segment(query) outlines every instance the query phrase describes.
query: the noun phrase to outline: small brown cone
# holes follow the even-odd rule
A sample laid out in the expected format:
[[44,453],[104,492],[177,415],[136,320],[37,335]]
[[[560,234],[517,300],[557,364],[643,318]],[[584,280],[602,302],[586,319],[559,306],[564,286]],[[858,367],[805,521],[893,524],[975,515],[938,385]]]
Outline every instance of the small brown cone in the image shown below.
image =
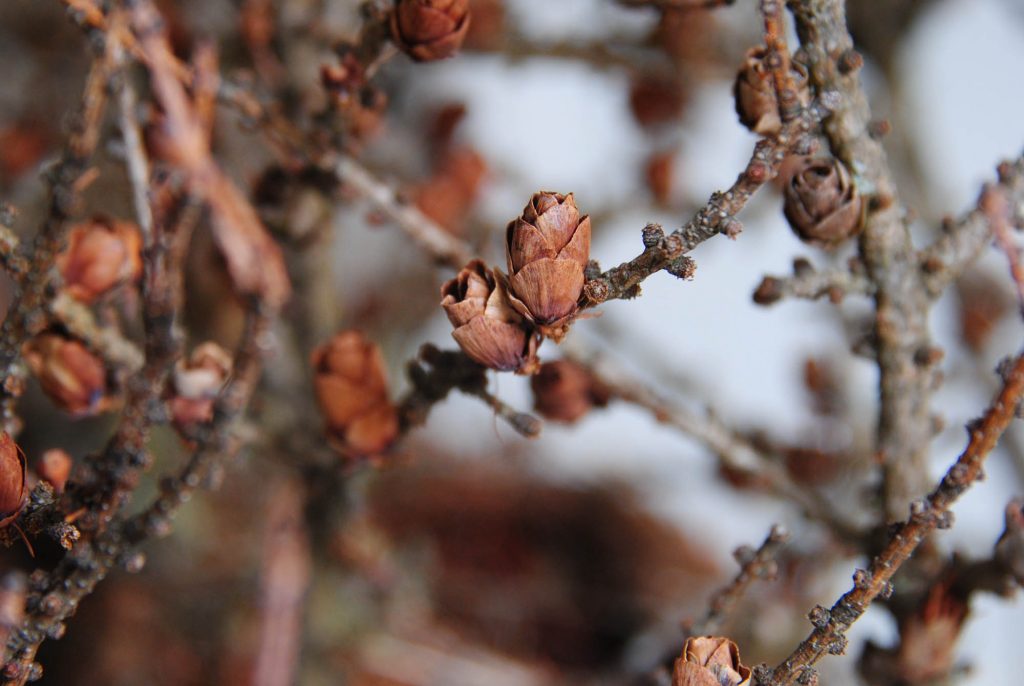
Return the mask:
[[73,466],[73,459],[64,449],[54,448],[45,451],[36,466],[36,472],[40,478],[51,485],[55,493],[59,494],[63,492]]
[[62,276],[65,290],[74,298],[85,303],[90,303],[120,284],[137,281],[142,275],[141,236],[136,226],[132,223],[98,217],[73,226],[69,231],[67,247],[56,257],[56,264]]
[[5,526],[14,520],[24,503],[25,499],[25,473],[26,465],[24,455],[7,432],[0,432],[0,527]]
[[312,355],[315,394],[330,433],[339,442],[344,450],[360,457],[374,456],[386,451],[398,436],[399,426],[396,408],[390,403],[384,361],[378,347],[357,331],[352,330],[339,333],[326,343],[315,350]]
[[682,654],[675,662],[673,674],[672,686],[739,686],[747,683],[751,670],[741,664],[737,645],[725,637],[692,637],[686,641]]
[[88,350],[83,343],[56,333],[43,333],[25,344],[23,352],[28,366],[37,377],[44,392],[60,407],[75,416],[95,415],[107,409],[111,401],[106,396],[106,371],[103,361]]
[[179,429],[184,429],[213,419],[214,402],[231,373],[233,364],[230,354],[215,342],[205,342],[195,348],[187,361],[179,361],[172,378],[173,394],[169,400],[169,404],[172,420]]
[[861,226],[862,198],[857,192],[844,165],[834,158],[818,159],[806,158],[786,184],[784,194],[784,213],[794,232],[804,241],[825,248],[835,247],[858,232]]
[[591,232],[589,216],[581,216],[572,195],[542,191],[535,194],[520,216],[507,226],[506,238],[511,304],[539,328],[541,332],[558,340],[564,335],[564,329],[576,313],[584,282],[584,270],[589,259]]
[[391,31],[392,39],[398,47],[416,61],[433,61],[453,56],[461,46],[469,28],[469,0],[397,0],[391,19]]
[[547,419],[564,423],[574,423],[584,416],[594,407],[604,407],[610,398],[607,388],[595,379],[587,369],[575,362],[568,360],[558,360],[542,364],[539,373],[531,378],[531,388],[534,394],[534,408]]
[[455,278],[445,283],[441,289],[441,305],[455,329],[452,334],[464,352],[475,361],[491,369],[527,374],[535,371],[538,363],[535,354],[537,341],[523,317],[512,305],[502,280],[480,260],[471,260]]

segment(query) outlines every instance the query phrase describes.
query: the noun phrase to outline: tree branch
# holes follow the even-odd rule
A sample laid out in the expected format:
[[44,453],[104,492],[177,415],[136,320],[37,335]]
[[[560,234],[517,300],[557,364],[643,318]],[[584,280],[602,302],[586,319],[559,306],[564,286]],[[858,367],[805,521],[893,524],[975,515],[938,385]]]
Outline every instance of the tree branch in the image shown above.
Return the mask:
[[854,575],[854,586],[829,609],[818,606],[809,614],[815,628],[790,656],[773,669],[759,668],[755,683],[767,686],[782,686],[792,683],[826,654],[842,654],[846,646],[845,632],[861,617],[875,598],[892,592],[891,579],[929,534],[938,528],[949,528],[952,524],[951,506],[981,475],[984,461],[1015,416],[1024,391],[1024,353],[1019,353],[1008,368],[1003,385],[997,397],[982,417],[968,427],[969,439],[968,445],[934,490],[924,499],[912,502],[910,517],[896,527],[882,551],[874,558],[866,571],[858,570]]
[[909,231],[885,153],[880,143],[871,136],[871,112],[854,68],[861,61],[843,58],[855,53],[844,15],[844,3],[839,0],[796,0],[790,3],[812,81],[820,98],[836,93],[834,112],[823,124],[833,154],[852,171],[860,192],[867,198],[868,210],[860,243],[860,254],[875,288],[875,333],[880,374],[877,450],[884,464],[884,498],[886,515],[892,520],[901,517],[910,501],[927,491],[927,450],[932,437],[930,404],[931,368],[918,362],[933,358],[925,353],[932,349],[927,321],[929,304]]

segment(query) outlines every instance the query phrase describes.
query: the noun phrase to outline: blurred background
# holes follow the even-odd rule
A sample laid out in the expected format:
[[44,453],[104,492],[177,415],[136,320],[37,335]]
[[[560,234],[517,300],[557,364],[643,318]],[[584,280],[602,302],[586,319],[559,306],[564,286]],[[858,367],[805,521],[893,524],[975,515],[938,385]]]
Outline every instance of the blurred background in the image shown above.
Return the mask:
[[[711,593],[735,575],[734,548],[761,543],[774,522],[792,531],[776,581],[756,584],[722,631],[739,643],[745,663],[778,662],[807,634],[807,610],[846,591],[857,559],[791,504],[724,466],[710,449],[640,406],[614,401],[568,426],[548,421],[536,441],[516,435],[476,399],[452,394],[383,468],[297,479],[295,447],[320,443],[310,398],[294,395],[310,346],[341,328],[360,328],[384,347],[396,396],[405,388],[404,365],[425,341],[454,348],[437,293],[445,274],[353,194],[272,188],[265,221],[310,226],[315,248],[295,263],[330,294],[317,300],[318,323],[293,342],[282,335],[254,410],[252,446],[220,476],[219,491],[201,494],[182,511],[171,537],[148,545],[145,572],[113,574],[82,606],[63,639],[44,644],[45,684],[242,684],[295,626],[269,620],[267,608],[304,606],[300,684],[502,685],[636,683],[682,644],[681,622],[701,617]],[[640,252],[640,229],[650,221],[675,229],[744,167],[756,138],[735,119],[731,85],[746,49],[759,41],[760,20],[752,1],[708,12],[662,11],[601,0],[473,0],[471,33],[457,58],[427,65],[393,58],[373,78],[388,106],[368,117],[356,151],[365,164],[497,266],[504,263],[504,228],[537,189],[570,192],[593,223],[593,256],[606,269]],[[768,188],[744,211],[739,239],[716,238],[692,253],[699,267],[692,282],[658,274],[644,282],[642,298],[603,304],[598,317],[579,321],[563,345],[543,344],[543,360],[573,353],[655,391],[679,411],[717,420],[753,444],[770,446],[794,482],[822,493],[838,512],[855,520],[869,497],[876,400],[875,364],[854,352],[870,328],[871,305],[864,297],[756,306],[750,296],[765,274],[789,275],[793,258],[806,257],[820,268],[849,259],[854,245],[829,254],[801,244],[783,219],[778,189]],[[851,26],[868,62],[862,73],[876,116],[893,124],[886,145],[921,245],[935,236],[943,216],[967,212],[1000,161],[1024,148],[1024,3],[1019,0],[850,0]],[[17,230],[31,234],[47,201],[40,173],[58,150],[87,68],[85,40],[59,3],[9,0],[0,7],[0,198],[19,208]],[[224,73],[256,72],[301,113],[322,108],[321,66],[338,63],[334,45],[359,34],[359,3],[342,0],[168,0],[159,3],[182,55],[202,37],[215,40]],[[938,479],[964,445],[963,425],[988,405],[998,360],[1019,348],[1023,330],[1003,256],[992,250],[942,300],[931,319],[946,381],[934,400],[946,427],[933,443],[933,474]],[[1002,530],[1005,502],[1024,491],[1024,437],[1015,425],[976,486],[955,506],[956,527],[936,537],[939,546],[983,558]],[[1024,668],[1017,629],[1024,624],[1024,605],[979,594],[956,649],[963,684],[1007,683]],[[192,254],[187,320],[191,342],[237,339],[240,318],[202,235]],[[70,421],[33,388],[23,403],[26,429],[19,441],[31,460],[58,444],[79,458],[101,447],[112,418]],[[226,110],[219,112],[214,149],[225,169],[244,187],[265,188],[272,157],[257,135]],[[823,684],[861,684],[855,661],[865,640],[888,646],[896,630],[886,610],[873,607],[851,632],[850,656],[822,663]],[[88,211],[131,216],[116,134],[100,154],[101,179],[87,192]],[[268,67],[244,40],[246,23],[266,7],[274,16],[276,62]],[[533,404],[528,379],[493,373],[491,391],[524,412]],[[171,432],[156,436],[157,472],[179,460],[183,448]],[[4,565],[33,567],[22,550],[5,551]],[[50,565],[59,551],[42,548],[36,564]]]

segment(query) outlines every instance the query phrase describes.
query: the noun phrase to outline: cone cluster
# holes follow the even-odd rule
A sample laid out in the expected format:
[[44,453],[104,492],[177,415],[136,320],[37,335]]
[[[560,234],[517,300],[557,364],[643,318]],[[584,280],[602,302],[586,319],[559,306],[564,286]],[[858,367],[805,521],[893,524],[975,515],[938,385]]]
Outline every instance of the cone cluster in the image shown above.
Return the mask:
[[525,374],[535,373],[539,368],[535,350],[544,336],[560,341],[577,313],[585,279],[584,271],[589,259],[591,228],[589,217],[581,215],[572,195],[543,191],[534,194],[519,217],[510,222],[506,229],[507,274],[474,259],[441,288],[441,304],[454,328],[453,336],[467,355],[488,368]]

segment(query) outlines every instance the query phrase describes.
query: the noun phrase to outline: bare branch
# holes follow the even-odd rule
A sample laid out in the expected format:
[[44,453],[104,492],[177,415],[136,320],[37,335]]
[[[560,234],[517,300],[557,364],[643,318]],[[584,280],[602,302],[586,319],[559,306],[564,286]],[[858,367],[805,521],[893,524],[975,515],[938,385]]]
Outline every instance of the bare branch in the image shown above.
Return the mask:
[[735,578],[727,585],[714,593],[709,602],[709,607],[705,615],[691,625],[686,633],[690,636],[714,635],[719,633],[724,623],[733,613],[740,600],[752,584],[760,579],[773,579],[777,573],[777,566],[775,558],[780,548],[787,543],[790,537],[785,528],[774,524],[766,538],[757,550],[747,547],[738,548],[733,554],[742,567]]
[[877,450],[884,463],[884,501],[888,518],[899,518],[909,502],[927,490],[927,449],[932,437],[930,403],[931,369],[917,360],[932,358],[925,354],[931,347],[927,318],[929,302],[916,262],[914,247],[883,147],[871,134],[871,112],[855,71],[850,67],[860,62],[842,57],[855,52],[844,17],[844,3],[838,0],[798,0],[790,3],[812,80],[819,97],[835,96],[836,108],[823,125],[833,153],[853,174],[861,194],[868,198],[868,209],[859,249],[869,277],[875,283],[875,327],[880,375]]
[[762,670],[758,683],[773,686],[782,686],[792,683],[826,654],[843,654],[846,644],[845,632],[861,617],[875,598],[892,591],[891,580],[902,564],[907,561],[924,539],[937,528],[949,528],[952,524],[951,506],[981,475],[985,459],[1015,416],[1024,391],[1024,352],[1015,358],[1007,371],[1003,385],[995,400],[981,418],[969,426],[969,441],[964,451],[946,473],[939,485],[925,498],[912,504],[909,518],[896,527],[882,551],[875,557],[866,571],[858,570],[854,576],[854,586],[829,609],[818,607],[810,615],[815,628],[793,653],[773,670]]
[[[925,286],[930,297],[938,298],[950,283],[956,280],[977,258],[992,239],[992,228],[988,217],[981,205],[986,191],[982,190],[976,208],[955,222],[950,221],[943,224],[943,235],[921,253],[920,260],[924,272]],[[1006,194],[1014,215],[1014,222],[1024,223],[1024,198],[1024,155],[1013,160],[1001,163],[998,168],[998,185]]]

